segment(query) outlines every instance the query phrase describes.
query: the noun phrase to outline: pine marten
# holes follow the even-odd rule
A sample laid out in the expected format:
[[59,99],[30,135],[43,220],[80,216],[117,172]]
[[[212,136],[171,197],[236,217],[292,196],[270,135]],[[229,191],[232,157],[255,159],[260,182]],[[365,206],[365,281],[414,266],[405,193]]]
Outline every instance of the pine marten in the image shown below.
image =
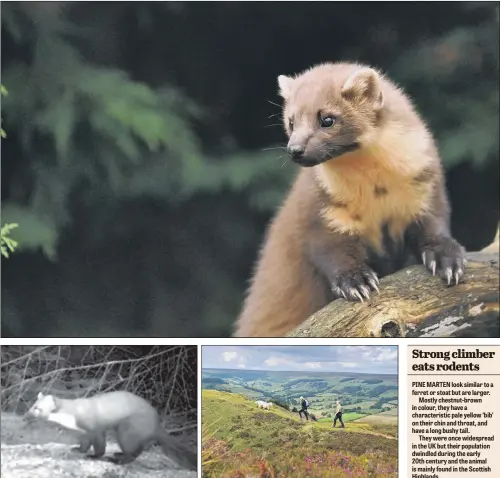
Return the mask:
[[312,314],[337,297],[356,302],[369,299],[371,293],[378,290],[379,278],[421,260],[434,275],[437,271],[449,285],[460,283],[464,273],[464,249],[451,237],[449,225],[450,210],[446,193],[441,162],[433,137],[405,94],[378,71],[365,65],[346,63],[329,63],[314,67],[295,77],[278,76],[279,91],[284,100],[283,121],[289,139],[287,150],[293,161],[302,167],[286,200],[270,225],[242,312],[237,322],[235,336],[244,337],[284,336]]
[[114,391],[97,395],[89,398],[65,399],[39,393],[36,401],[27,413],[27,417],[41,418],[61,425],[66,428],[80,432],[80,446],[73,449],[86,454],[92,445],[94,452],[91,458],[101,458],[105,454],[106,440],[106,432],[112,430],[116,432],[117,440],[122,452],[116,453],[109,460],[115,463],[122,464],[130,463],[137,458],[146,446],[153,442],[159,443],[165,454],[182,467],[196,470],[197,464],[196,454],[182,446],[161,427],[159,416],[153,407],[144,399],[132,393],[125,391]]

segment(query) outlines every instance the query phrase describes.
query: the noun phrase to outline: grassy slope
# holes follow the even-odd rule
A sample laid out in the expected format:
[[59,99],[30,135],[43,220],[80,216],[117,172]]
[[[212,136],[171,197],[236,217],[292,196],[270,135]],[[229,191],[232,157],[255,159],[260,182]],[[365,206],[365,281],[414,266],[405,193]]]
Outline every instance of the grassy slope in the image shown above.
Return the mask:
[[[253,461],[262,463],[280,470],[285,468],[283,477],[293,469],[294,476],[348,476],[346,471],[344,475],[335,466],[336,474],[332,474],[332,468],[327,469],[328,464],[340,460],[343,465],[350,460],[353,468],[379,470],[370,474],[348,475],[352,476],[391,476],[397,460],[397,452],[396,427],[384,426],[382,432],[375,424],[354,422],[347,424],[345,429],[333,429],[331,421],[325,422],[300,422],[298,415],[277,407],[270,411],[260,410],[256,407],[255,403],[240,395],[212,390],[203,390],[202,397],[204,448],[206,457],[213,460],[204,467],[205,476],[229,476],[244,477],[252,474],[235,474],[235,469],[243,469]],[[310,469],[300,471],[302,466],[317,468],[315,475]],[[219,453],[215,450],[219,446]],[[233,474],[229,474],[230,468]]]

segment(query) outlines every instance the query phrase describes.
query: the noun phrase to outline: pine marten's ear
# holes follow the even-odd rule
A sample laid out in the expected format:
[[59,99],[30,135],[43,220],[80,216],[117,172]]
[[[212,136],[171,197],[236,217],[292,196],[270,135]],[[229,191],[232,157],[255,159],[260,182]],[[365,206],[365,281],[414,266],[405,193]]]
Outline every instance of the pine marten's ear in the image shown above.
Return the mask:
[[289,98],[291,87],[293,80],[294,79],[283,75],[279,75],[281,76],[278,76],[279,94],[285,99]]
[[351,75],[344,84],[341,90],[342,97],[348,101],[358,104],[367,103],[371,104],[375,110],[379,110],[383,107],[384,101],[383,92],[382,94],[379,75],[372,69],[368,68],[363,68]]

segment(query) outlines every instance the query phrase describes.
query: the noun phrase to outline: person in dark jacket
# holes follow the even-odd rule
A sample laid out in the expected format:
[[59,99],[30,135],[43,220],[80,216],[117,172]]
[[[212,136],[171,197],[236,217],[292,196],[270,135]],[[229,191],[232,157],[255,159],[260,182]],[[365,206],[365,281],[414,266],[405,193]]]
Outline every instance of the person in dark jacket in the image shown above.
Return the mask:
[[333,423],[333,427],[336,427],[336,423],[338,419],[339,420],[342,428],[345,428],[344,421],[343,423],[342,416],[343,410],[341,405],[339,401],[337,401],[336,404],[336,412]]
[[307,420],[309,420],[309,415],[307,410],[309,406],[309,402],[303,397],[302,396],[300,397],[301,403],[301,409],[299,412],[299,416],[302,421],[302,415],[303,413]]

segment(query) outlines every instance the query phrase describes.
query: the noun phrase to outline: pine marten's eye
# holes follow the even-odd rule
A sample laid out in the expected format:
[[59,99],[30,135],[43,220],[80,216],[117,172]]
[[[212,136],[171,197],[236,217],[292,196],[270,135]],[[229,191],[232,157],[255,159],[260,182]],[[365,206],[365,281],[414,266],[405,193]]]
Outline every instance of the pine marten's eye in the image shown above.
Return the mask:
[[288,122],[289,126],[289,128],[292,132],[293,131],[294,123],[293,119],[290,118]]
[[332,127],[335,123],[336,119],[333,115],[328,115],[323,117],[320,115],[319,114],[319,119],[321,127],[326,128]]

